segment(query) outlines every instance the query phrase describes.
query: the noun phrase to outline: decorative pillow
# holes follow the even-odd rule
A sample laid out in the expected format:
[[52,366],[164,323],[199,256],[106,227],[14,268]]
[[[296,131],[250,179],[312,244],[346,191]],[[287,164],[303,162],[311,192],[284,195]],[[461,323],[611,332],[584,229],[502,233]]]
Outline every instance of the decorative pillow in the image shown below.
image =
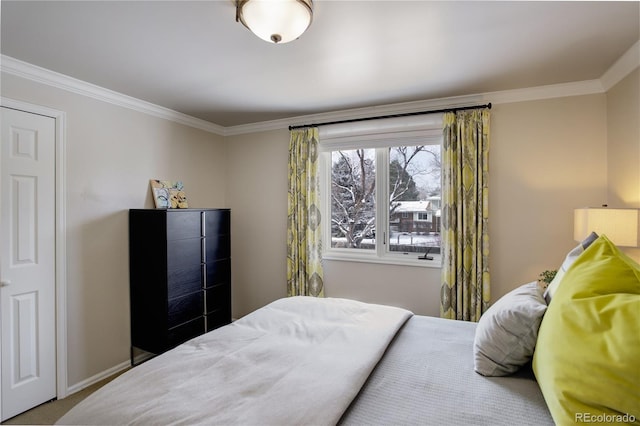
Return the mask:
[[631,423],[640,418],[640,405],[637,400],[640,393],[640,271],[640,265],[622,253],[605,236],[601,236],[580,256],[566,273],[546,313],[541,325],[533,361],[534,372],[555,423],[563,425],[586,422],[611,423]]
[[536,281],[521,286],[503,296],[483,314],[477,325],[474,342],[474,368],[477,373],[486,376],[505,376],[513,373],[532,359],[536,342],[539,327],[547,307]]
[[559,269],[544,293],[545,301],[549,304],[564,275],[569,268],[575,261],[598,237],[597,233],[593,232],[588,236],[577,246],[568,253]]

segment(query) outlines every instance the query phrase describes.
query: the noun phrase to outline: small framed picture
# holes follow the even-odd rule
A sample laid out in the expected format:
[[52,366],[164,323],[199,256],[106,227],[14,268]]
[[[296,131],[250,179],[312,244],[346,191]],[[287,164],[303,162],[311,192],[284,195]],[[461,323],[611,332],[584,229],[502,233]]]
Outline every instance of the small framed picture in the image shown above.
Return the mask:
[[188,204],[186,195],[182,181],[170,181],[150,179],[150,185],[156,209],[157,208],[175,208],[179,209],[184,208],[188,208]]

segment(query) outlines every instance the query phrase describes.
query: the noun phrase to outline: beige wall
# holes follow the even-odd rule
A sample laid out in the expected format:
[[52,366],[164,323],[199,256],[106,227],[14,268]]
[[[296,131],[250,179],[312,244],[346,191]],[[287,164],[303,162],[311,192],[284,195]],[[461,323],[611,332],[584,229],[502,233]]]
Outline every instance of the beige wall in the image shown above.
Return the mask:
[[337,261],[324,261],[325,284],[327,296],[348,298],[366,302],[384,304],[402,307],[420,315],[439,316],[439,296],[441,277],[441,268],[435,268],[374,264],[370,263]]
[[[233,315],[238,318],[286,294],[286,210],[288,133],[286,129],[222,137],[22,79],[2,74],[2,96],[66,111],[67,115],[67,175],[68,325],[69,385],[74,385],[127,360],[129,352],[127,209],[152,206],[147,184],[150,178],[183,179],[192,206],[232,208]],[[572,238],[572,211],[576,206],[595,205],[618,199],[633,207],[633,193],[639,186],[619,191],[628,176],[639,176],[638,163],[624,163],[625,175],[612,174],[612,168],[620,167],[629,149],[637,149],[638,137],[627,138],[638,121],[637,99],[627,93],[638,88],[637,80],[626,79],[608,94],[594,95],[495,105],[492,111],[492,136],[490,158],[490,187],[492,300],[522,283],[534,280],[542,270],[557,268],[567,250],[576,245]],[[418,314],[437,315],[441,271],[436,268],[404,267],[351,262],[325,261],[326,295],[403,306]],[[617,110],[636,114],[628,120],[617,115]],[[607,137],[613,140],[607,148]]]
[[606,104],[604,95],[592,95],[498,105],[492,111],[492,131],[490,161],[490,222],[492,301],[520,284],[535,280],[540,272],[549,269],[557,269],[567,252],[578,243],[573,241],[573,208],[606,203],[606,148]]
[[12,76],[2,74],[2,96],[66,112],[66,201],[68,384],[72,386],[127,360],[130,348],[128,270],[128,208],[153,207],[148,184],[150,178],[179,179],[184,181],[189,201],[194,206],[225,207],[225,190],[227,166],[223,138],[209,133]]
[[[604,94],[548,100],[497,105],[492,112],[492,135],[490,159],[490,189],[492,294],[494,300],[520,284],[535,280],[542,270],[557,268],[567,251],[575,244],[572,238],[572,214],[575,207],[606,202],[606,106]],[[231,166],[227,199],[234,213],[234,270],[234,313],[241,316],[273,300],[286,294],[286,161],[288,145],[288,132],[283,130],[229,137],[227,147]],[[440,270],[436,268],[404,267],[363,263],[324,260],[326,295],[333,297],[347,297],[370,302],[392,304],[408,308],[418,314],[439,315]]]
[[[608,172],[608,204],[612,207],[640,208],[640,72],[640,68],[637,69],[612,88],[607,93],[608,148],[607,152]],[[640,262],[640,249],[625,248],[624,251]]]
[[286,129],[252,134],[227,137],[227,159],[229,166],[227,180],[227,199],[232,212],[232,300],[234,317],[240,317],[274,300],[286,296],[286,228],[287,206],[287,168],[289,133]]
[[640,67],[612,88],[607,94],[608,149],[608,204],[613,207],[627,207],[640,208],[640,71]]

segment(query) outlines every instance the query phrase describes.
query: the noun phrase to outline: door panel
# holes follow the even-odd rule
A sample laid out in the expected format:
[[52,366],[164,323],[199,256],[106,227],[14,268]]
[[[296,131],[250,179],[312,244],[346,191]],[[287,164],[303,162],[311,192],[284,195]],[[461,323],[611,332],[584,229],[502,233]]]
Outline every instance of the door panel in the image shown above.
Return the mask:
[[55,304],[55,119],[2,107],[2,142],[0,152],[0,283],[0,373],[0,418],[4,420],[56,397]]
[[14,364],[11,380],[11,386],[14,388],[34,379],[38,377],[38,363],[37,343],[35,338],[37,334],[37,317],[38,305],[37,301],[38,297],[36,292],[25,293],[11,297],[11,315],[15,332],[13,338],[11,350],[12,360]]
[[31,176],[10,176],[11,193],[12,199],[10,200],[15,209],[13,217],[17,220],[11,236],[13,248],[11,251],[13,257],[11,266],[36,264],[36,231],[35,220],[36,190],[37,182],[35,177]]

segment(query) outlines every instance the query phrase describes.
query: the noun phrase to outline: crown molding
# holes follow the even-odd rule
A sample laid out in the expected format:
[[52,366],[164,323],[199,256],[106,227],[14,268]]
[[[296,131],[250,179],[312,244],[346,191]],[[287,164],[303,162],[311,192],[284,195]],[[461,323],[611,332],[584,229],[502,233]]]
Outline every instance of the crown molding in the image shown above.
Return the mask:
[[264,131],[281,129],[290,126],[302,125],[315,122],[323,122],[354,119],[375,116],[410,113],[433,109],[452,108],[477,103],[482,103],[485,99],[480,95],[464,96],[398,103],[342,110],[324,113],[313,114],[242,125],[225,127],[225,136],[229,136]]
[[603,93],[607,91],[640,65],[640,41],[638,41],[598,79],[526,88],[498,91],[469,95],[351,109],[285,118],[276,120],[226,127],[200,119],[89,83],[21,61],[5,55],[1,55],[0,71],[85,96],[210,132],[222,136],[232,136],[287,128],[291,125],[300,125],[313,122],[332,121],[366,117],[374,115],[398,114],[484,103],[501,104]]
[[599,79],[581,81],[557,84],[510,90],[491,92],[483,94],[486,99],[494,104],[499,104],[540,100],[564,97],[588,95],[593,94],[604,93],[605,91]]
[[81,95],[164,119],[223,136],[225,131],[223,126],[203,120],[114,91],[37,66],[2,54],[0,64],[0,71],[5,73]]
[[345,110],[319,114],[308,115],[229,127],[225,127],[225,136],[237,135],[264,131],[275,130],[308,123],[344,120],[383,115],[410,113],[435,109],[443,109],[478,104],[492,103],[493,105],[538,100],[603,93],[605,91],[599,79],[582,81],[526,88],[491,92],[469,95],[393,104],[363,108]]
[[637,68],[640,67],[640,39],[629,49],[604,73],[600,79],[605,91],[609,90],[616,84]]

